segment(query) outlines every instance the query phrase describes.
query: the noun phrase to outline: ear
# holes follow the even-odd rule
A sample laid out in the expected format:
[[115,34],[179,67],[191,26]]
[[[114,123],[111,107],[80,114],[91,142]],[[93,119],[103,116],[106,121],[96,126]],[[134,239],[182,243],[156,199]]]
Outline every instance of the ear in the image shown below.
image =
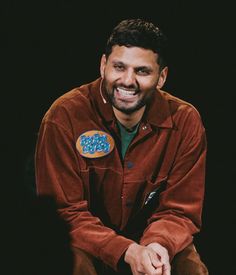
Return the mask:
[[104,78],[104,74],[106,63],[106,57],[104,53],[101,58],[100,65],[100,74],[102,78]]
[[157,87],[159,89],[161,89],[164,85],[167,77],[168,71],[168,67],[164,67],[164,69],[162,69],[161,73],[160,73],[158,82]]

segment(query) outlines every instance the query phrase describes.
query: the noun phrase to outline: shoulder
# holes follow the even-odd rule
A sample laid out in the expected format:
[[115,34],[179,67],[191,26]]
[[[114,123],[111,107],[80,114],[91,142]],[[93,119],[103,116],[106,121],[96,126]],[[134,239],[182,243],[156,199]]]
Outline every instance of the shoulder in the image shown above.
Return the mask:
[[161,96],[168,106],[173,125],[174,130],[180,130],[180,132],[187,132],[190,134],[200,134],[204,132],[205,132],[205,130],[201,116],[201,115],[197,108],[192,104],[175,96],[168,92],[164,91],[160,91]]
[[74,118],[72,117],[88,116],[92,114],[91,91],[92,83],[89,83],[73,89],[65,93],[54,101],[52,105],[50,107],[45,114],[43,121],[46,122],[50,121],[53,122],[60,122],[63,120],[69,120]]
[[180,98],[175,96],[168,92],[160,90],[160,93],[163,99],[168,103],[169,109],[171,113],[173,119],[177,119],[177,118],[181,117],[181,119],[190,119],[200,121],[202,121],[200,112],[198,110],[194,105]]
[[195,106],[189,102],[186,101],[175,96],[168,92],[160,90],[161,95],[168,103],[172,111],[176,111],[186,113],[193,113],[200,118],[201,117],[199,112]]

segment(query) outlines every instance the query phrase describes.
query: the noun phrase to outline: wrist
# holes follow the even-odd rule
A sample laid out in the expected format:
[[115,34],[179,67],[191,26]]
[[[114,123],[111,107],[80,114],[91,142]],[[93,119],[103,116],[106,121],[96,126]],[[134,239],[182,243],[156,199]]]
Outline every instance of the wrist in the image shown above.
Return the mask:
[[133,243],[131,244],[130,244],[124,254],[124,262],[129,263],[130,261],[130,257],[131,259],[132,255],[134,255],[134,250],[135,252],[136,248],[138,245],[137,243]]

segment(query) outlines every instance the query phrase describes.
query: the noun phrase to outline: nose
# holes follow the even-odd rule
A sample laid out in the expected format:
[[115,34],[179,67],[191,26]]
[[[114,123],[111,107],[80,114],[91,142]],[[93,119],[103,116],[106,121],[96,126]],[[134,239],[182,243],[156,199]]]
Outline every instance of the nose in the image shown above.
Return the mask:
[[123,73],[122,77],[122,81],[123,85],[127,86],[125,87],[135,86],[136,80],[134,71],[130,69],[131,70],[125,70]]

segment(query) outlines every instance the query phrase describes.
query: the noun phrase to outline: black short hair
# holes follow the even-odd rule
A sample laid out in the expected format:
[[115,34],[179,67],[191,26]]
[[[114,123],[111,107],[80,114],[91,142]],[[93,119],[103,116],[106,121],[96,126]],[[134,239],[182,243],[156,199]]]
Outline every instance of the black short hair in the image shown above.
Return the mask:
[[158,58],[157,62],[160,66],[161,71],[167,64],[167,59],[166,55],[167,47],[167,38],[159,28],[152,23],[146,21],[142,19],[127,19],[120,22],[113,30],[107,42],[105,52],[107,59],[112,51],[112,47],[115,45],[130,47],[134,46],[149,49],[158,54]]

